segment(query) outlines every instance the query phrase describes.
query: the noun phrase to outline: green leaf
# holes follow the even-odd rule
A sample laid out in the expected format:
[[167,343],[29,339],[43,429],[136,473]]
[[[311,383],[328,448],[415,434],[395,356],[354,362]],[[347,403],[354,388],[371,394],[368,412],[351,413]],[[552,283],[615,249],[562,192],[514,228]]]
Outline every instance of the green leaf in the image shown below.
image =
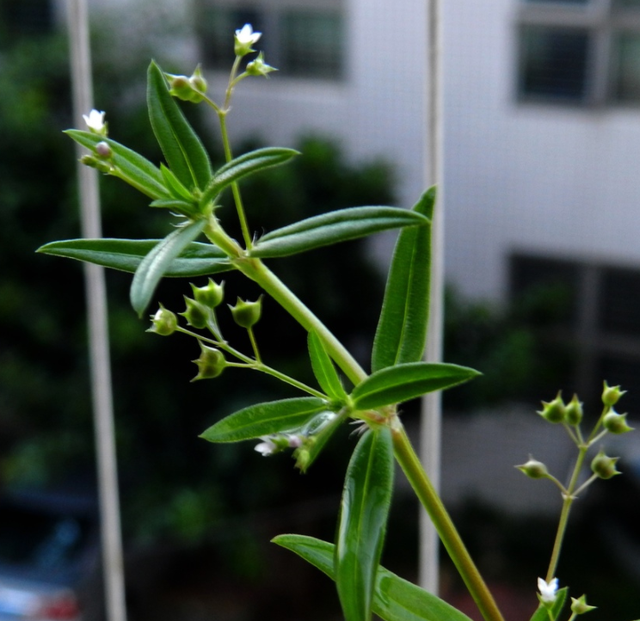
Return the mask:
[[106,142],[110,147],[113,154],[111,160],[114,166],[123,173],[129,183],[148,196],[155,199],[169,198],[170,194],[165,186],[163,177],[159,169],[143,156],[111,139],[87,131],[75,130],[68,130],[64,132],[81,145],[95,152],[95,146],[100,142]]
[[371,206],[367,207],[356,207],[334,211],[306,219],[264,235],[255,245],[250,255],[261,258],[270,258],[287,256],[324,246],[365,236],[390,229],[411,226],[423,226],[429,224],[429,220],[422,215],[415,212],[399,208]]
[[150,203],[150,207],[155,208],[168,209],[172,211],[183,215],[189,218],[197,217],[198,213],[197,207],[193,202],[177,199],[162,199],[158,200],[155,200]]
[[[555,620],[558,619],[565,604],[568,593],[568,587],[558,589],[556,599],[551,609],[551,619]],[[541,604],[540,604],[531,618],[531,621],[550,621],[550,617],[548,609]]]
[[393,485],[393,453],[390,428],[386,427],[378,430],[369,430],[359,441],[349,463],[344,486],[334,559],[336,584],[344,616],[346,621],[369,621],[375,588],[376,575],[382,550]]
[[328,408],[324,400],[313,397],[302,397],[253,405],[227,416],[203,432],[200,437],[211,442],[235,442],[287,431],[301,426],[315,414]]
[[234,182],[245,176],[266,168],[282,164],[300,153],[296,150],[278,147],[270,147],[252,151],[232,160],[217,170],[203,194],[201,204],[206,205],[228,186]]
[[481,374],[471,368],[445,363],[436,363],[416,362],[397,365],[383,369],[374,373],[355,387],[351,395],[356,409],[365,410],[403,402],[430,392],[444,389],[467,381]]
[[343,387],[337,372],[330,357],[327,353],[321,340],[315,332],[309,332],[308,337],[308,346],[313,372],[320,386],[328,396],[337,401],[341,401],[346,399],[347,395]]
[[[98,239],[86,239],[64,240],[49,243],[39,248],[36,252],[79,260],[126,272],[134,273],[145,256],[162,241],[157,239],[145,240],[136,240],[102,238]],[[164,276],[187,278],[210,275],[231,270],[233,267],[224,252],[215,245],[193,242],[186,246],[178,256],[172,260],[166,269]]]
[[[406,228],[400,234],[395,248],[387,282],[381,313],[374,341],[372,356],[372,372],[397,364],[420,361],[423,357],[427,333],[430,297],[431,243],[431,226]],[[414,206],[413,211],[423,215],[431,220],[437,191],[432,187],[424,193],[419,202]]]
[[[376,587],[372,607],[373,612],[386,621],[471,621],[468,617],[439,598],[394,574],[380,565],[377,572]],[[335,579],[335,572],[333,564],[334,545],[308,536],[286,534],[275,537],[272,541],[283,548],[289,549],[333,579]]]
[[174,198],[183,200],[188,202],[192,202],[193,198],[192,194],[180,181],[171,170],[161,163],[160,168],[166,187]]
[[148,70],[147,101],[151,126],[171,170],[185,187],[190,190],[196,187],[202,190],[207,186],[212,175],[211,165],[207,153],[200,140],[187,121],[178,105],[169,93],[169,89],[162,71],[153,61]]
[[349,416],[349,411],[345,408],[318,432],[313,435],[313,442],[306,444],[301,450],[306,451],[306,459],[302,459],[298,458],[296,465],[304,474],[317,458],[338,427],[342,425]]
[[157,244],[141,261],[134,275],[130,291],[130,299],[132,306],[137,313],[141,317],[148,305],[158,284],[170,265],[190,243],[194,241],[205,227],[206,220],[199,219],[175,230]]

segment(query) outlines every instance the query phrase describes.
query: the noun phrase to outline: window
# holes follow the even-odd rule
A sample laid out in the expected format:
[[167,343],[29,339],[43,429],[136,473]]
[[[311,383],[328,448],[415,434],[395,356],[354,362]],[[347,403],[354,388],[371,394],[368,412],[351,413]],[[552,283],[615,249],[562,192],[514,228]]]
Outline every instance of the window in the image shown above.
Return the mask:
[[640,105],[640,0],[521,0],[518,24],[518,95],[521,101],[586,105],[598,105],[609,104]]
[[237,0],[200,0],[198,7],[199,36],[205,65],[211,68],[226,71],[230,68],[233,58],[232,32],[250,22],[254,29],[264,33],[257,47],[265,52],[265,61],[278,68],[282,75],[291,77],[338,80],[344,76],[344,20],[340,0],[258,0],[248,3]]
[[[640,315],[636,312],[640,301],[640,269],[517,254],[510,259],[510,291],[513,299],[527,294],[537,296],[538,315],[531,315],[531,321],[539,331],[539,339],[543,344],[568,345],[573,349],[567,375],[562,384],[570,398],[569,390],[576,390],[582,399],[597,403],[604,379],[611,385],[634,386],[640,376]],[[636,411],[640,408],[640,393],[629,391],[623,408]],[[554,385],[547,388],[552,391],[559,389],[558,378],[553,377]]]

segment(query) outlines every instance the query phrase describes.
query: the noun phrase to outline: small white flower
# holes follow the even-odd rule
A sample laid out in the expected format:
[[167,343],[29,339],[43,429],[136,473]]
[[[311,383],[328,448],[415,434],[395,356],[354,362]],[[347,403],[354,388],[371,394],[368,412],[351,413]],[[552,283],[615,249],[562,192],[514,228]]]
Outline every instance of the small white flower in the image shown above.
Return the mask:
[[558,579],[554,578],[547,582],[543,578],[538,578],[538,589],[540,593],[539,597],[543,604],[550,604],[554,603],[557,595],[558,585]]
[[93,108],[88,115],[83,115],[84,120],[88,128],[92,131],[98,134],[102,134],[106,133],[106,125],[104,121],[105,113],[104,111],[99,111]]
[[263,456],[268,456],[273,454],[277,449],[276,445],[269,436],[264,436],[260,438],[263,441],[254,447],[254,450],[258,452]]
[[261,32],[254,32],[251,24],[245,24],[242,29],[235,30],[235,34],[236,40],[240,45],[245,46],[251,46],[257,42],[260,38],[262,34]]

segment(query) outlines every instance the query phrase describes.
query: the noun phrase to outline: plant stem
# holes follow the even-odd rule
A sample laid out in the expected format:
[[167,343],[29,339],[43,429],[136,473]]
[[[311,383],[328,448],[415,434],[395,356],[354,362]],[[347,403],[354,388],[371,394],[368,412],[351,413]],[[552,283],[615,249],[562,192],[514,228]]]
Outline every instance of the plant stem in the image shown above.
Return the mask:
[[283,307],[303,328],[309,332],[313,331],[319,336],[326,348],[328,353],[355,386],[367,377],[366,373],[350,353],[334,335],[282,281],[258,259],[241,259],[234,262],[238,269],[251,279],[260,285],[264,291]]
[[428,514],[434,526],[450,557],[453,561],[483,617],[487,621],[504,621],[502,616],[493,598],[465,546],[447,511],[422,466],[400,421],[396,418],[392,428],[392,436],[395,456],[418,498]]
[[579,446],[579,453],[566,493],[563,494],[563,503],[557,530],[549,565],[546,576],[547,583],[554,578],[559,558],[572,504],[576,497],[575,492],[579,475],[583,465],[589,445],[583,444]]
[[[239,189],[237,182],[233,182],[231,186],[237,213],[240,223],[244,241],[247,249],[252,248],[252,241]],[[226,120],[227,109],[218,111],[218,115],[226,162],[230,162],[233,158],[228,135]]]

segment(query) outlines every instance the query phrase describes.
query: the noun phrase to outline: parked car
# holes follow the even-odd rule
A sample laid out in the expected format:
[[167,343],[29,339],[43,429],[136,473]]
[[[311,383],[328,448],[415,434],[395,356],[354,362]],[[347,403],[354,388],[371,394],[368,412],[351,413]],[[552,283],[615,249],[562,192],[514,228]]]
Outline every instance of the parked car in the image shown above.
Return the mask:
[[96,499],[91,497],[64,493],[23,492],[6,492],[0,495],[0,621],[90,621],[100,608],[99,549],[99,523]]

